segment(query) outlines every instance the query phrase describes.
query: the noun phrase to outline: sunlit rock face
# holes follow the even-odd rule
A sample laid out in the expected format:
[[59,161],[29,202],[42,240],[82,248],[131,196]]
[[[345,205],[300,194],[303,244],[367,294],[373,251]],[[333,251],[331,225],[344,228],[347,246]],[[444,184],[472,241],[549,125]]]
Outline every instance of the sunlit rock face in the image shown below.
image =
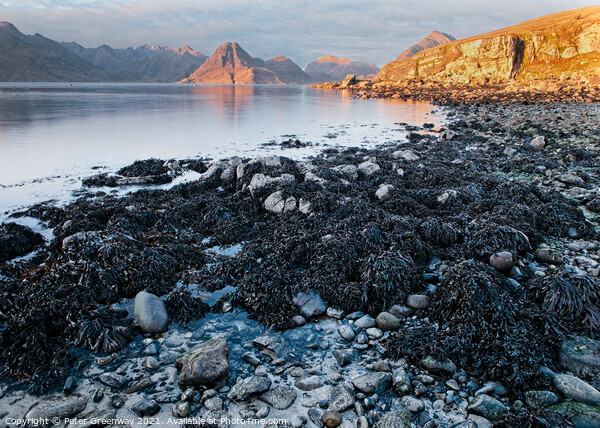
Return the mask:
[[600,75],[600,6],[592,6],[571,11],[556,13],[493,32],[449,43],[423,51],[410,58],[387,64],[376,77],[378,81],[399,81],[419,79],[426,81],[450,83],[473,83],[504,82],[514,79],[522,81],[556,79],[565,79],[588,80]]

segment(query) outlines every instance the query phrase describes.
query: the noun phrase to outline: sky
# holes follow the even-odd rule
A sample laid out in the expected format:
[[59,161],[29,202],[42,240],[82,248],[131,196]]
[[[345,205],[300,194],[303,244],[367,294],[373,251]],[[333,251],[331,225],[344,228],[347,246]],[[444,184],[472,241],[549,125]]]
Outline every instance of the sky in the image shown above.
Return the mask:
[[302,67],[325,53],[358,61],[373,62],[380,67],[391,61],[402,51],[435,30],[450,34],[458,38],[469,37],[509,26],[547,14],[597,4],[599,0],[546,0],[542,1],[518,0],[489,1],[475,0],[427,0],[415,1],[391,0],[119,0],[0,0],[0,21],[9,21],[25,34],[39,33],[54,40],[67,42],[74,41],[86,47],[96,47],[104,43],[116,48],[135,47],[147,44],[177,48],[187,44],[209,56],[218,46],[226,42],[237,42],[253,56],[268,59],[281,55],[289,57]]

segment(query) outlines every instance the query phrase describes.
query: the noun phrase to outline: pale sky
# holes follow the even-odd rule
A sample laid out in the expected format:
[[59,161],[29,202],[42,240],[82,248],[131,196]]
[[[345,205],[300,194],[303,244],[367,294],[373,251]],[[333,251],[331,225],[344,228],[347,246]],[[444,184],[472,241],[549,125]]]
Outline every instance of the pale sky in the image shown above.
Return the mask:
[[252,55],[265,59],[282,55],[291,58],[302,67],[322,55],[330,54],[359,61],[372,62],[381,67],[393,59],[407,47],[419,41],[434,29],[461,38],[472,36],[512,25],[547,14],[596,4],[593,0],[550,0],[538,1],[516,0],[491,1],[473,0],[429,0],[415,1],[387,0],[92,0],[0,0],[0,21],[9,21],[25,34],[39,33],[57,41],[75,41],[88,48],[104,44],[119,48],[149,44],[176,48],[187,44],[207,55],[211,55],[216,47],[226,42],[237,42]]

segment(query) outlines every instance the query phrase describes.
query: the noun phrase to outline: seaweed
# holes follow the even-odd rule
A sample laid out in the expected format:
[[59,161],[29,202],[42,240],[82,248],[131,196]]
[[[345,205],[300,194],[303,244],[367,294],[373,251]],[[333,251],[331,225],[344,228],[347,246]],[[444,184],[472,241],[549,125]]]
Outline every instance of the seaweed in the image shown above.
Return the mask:
[[509,251],[515,254],[521,254],[527,251],[532,251],[528,237],[522,232],[509,226],[503,226],[491,223],[473,232],[467,243],[468,247],[471,254],[481,260],[489,259],[491,255],[499,251]]
[[33,231],[29,228],[15,223],[3,223],[0,227],[0,263],[6,261],[13,259],[16,257],[25,255],[39,246],[44,242],[43,238],[40,234]]
[[72,342],[74,346],[82,347],[96,352],[107,353],[112,353],[121,349],[133,339],[134,335],[131,320],[119,318],[116,312],[105,308],[92,311],[90,314],[83,315],[76,325],[74,335],[75,337]]
[[526,283],[526,289],[527,297],[541,304],[547,310],[569,320],[578,330],[582,330],[591,335],[597,336],[600,332],[600,309],[598,297],[600,293],[600,280],[571,272],[565,272],[541,278],[532,279]]
[[199,297],[193,297],[189,290],[185,288],[178,288],[168,294],[165,300],[165,304],[170,320],[177,322],[184,326],[195,320],[204,317],[206,313],[210,312],[210,307]]
[[128,166],[124,167],[117,171],[117,174],[127,177],[154,176],[160,175],[168,173],[169,169],[165,165],[165,161],[163,160],[152,158],[153,159],[141,160],[137,160],[132,164]]

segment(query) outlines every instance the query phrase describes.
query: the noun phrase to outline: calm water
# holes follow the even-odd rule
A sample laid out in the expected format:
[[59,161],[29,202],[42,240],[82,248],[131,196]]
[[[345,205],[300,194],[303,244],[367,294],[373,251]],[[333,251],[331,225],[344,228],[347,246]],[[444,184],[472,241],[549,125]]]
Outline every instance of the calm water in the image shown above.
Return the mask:
[[[236,155],[251,157],[269,151],[296,158],[304,157],[318,152],[326,146],[369,146],[403,139],[405,134],[395,123],[402,122],[419,125],[425,122],[440,124],[445,117],[427,104],[410,104],[379,100],[354,100],[339,92],[324,91],[298,86],[258,86],[138,84],[13,84],[1,83],[0,88],[0,214],[32,203],[53,199],[60,201],[69,200],[73,191],[81,187],[81,178],[101,171],[113,171],[136,160],[152,157],[167,158],[207,157],[215,159]],[[308,149],[293,149],[285,151],[272,147],[262,147],[264,143],[285,141],[290,136],[314,144]]]

